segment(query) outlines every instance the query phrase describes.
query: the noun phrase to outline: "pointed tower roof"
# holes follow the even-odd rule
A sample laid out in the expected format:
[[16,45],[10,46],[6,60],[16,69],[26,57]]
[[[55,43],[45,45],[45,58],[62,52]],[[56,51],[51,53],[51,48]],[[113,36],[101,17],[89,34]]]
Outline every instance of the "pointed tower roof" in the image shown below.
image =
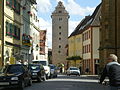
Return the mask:
[[52,15],[55,14],[68,14],[68,13],[63,4],[63,2],[59,1],[57,6],[56,6],[54,11],[53,11]]

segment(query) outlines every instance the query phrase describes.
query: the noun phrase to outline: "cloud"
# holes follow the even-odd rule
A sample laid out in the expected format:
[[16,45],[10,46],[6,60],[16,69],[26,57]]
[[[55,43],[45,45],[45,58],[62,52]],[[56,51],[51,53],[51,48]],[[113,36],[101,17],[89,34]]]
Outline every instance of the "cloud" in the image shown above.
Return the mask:
[[[40,25],[39,25],[41,30],[47,30],[47,32],[48,44],[49,48],[52,48],[52,26],[51,21],[47,21],[40,17],[39,16]],[[69,35],[70,35],[79,23],[81,21],[69,21]]]
[[93,12],[95,8],[87,7],[81,7],[80,5],[75,2],[75,0],[68,0],[66,7],[70,14],[75,15],[85,16],[87,14]]
[[71,14],[69,15],[76,15],[85,16],[86,14],[90,14],[94,11],[95,7],[91,7],[85,6],[87,7],[80,7],[82,6],[78,4],[74,1],[76,0],[67,0],[65,3],[65,0],[56,0],[57,2],[61,1],[65,4],[64,5],[69,13]]
[[50,0],[37,0],[37,5],[38,11],[44,13],[49,12],[51,7],[52,7],[52,3],[51,5]]
[[79,23],[81,21],[69,21],[69,36],[71,34]]
[[[62,1],[67,10],[70,14],[70,17],[71,15],[73,19],[75,16],[76,15],[82,17],[92,13],[94,11],[95,7],[88,7],[90,6],[83,7],[77,3],[76,2],[75,0],[55,0],[52,2],[57,2]],[[41,17],[39,16],[40,25],[39,25],[42,31],[43,30],[47,30],[48,44],[49,48],[52,48],[52,25],[51,20],[47,20],[46,22],[45,17]],[[53,5],[50,1],[52,0],[37,0],[38,5],[37,6],[39,13],[39,14],[42,13],[47,14],[52,9],[54,10],[55,7],[51,6]],[[78,24],[79,24],[80,20],[75,20],[71,19],[73,20],[69,20],[69,35],[71,34]]]

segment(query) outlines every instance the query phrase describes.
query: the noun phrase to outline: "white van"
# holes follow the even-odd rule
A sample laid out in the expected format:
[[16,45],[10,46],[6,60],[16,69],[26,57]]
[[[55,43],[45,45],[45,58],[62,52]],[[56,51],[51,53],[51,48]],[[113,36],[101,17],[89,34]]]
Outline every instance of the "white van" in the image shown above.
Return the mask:
[[42,64],[45,70],[47,80],[50,76],[50,67],[47,65],[49,65],[47,60],[33,60],[32,63],[38,64]]

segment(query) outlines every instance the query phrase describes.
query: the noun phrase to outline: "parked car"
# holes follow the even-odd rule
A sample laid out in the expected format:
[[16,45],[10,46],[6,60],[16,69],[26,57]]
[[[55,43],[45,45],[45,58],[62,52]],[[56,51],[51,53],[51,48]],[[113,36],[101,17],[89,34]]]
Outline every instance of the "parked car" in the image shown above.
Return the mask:
[[50,67],[48,65],[48,61],[46,60],[33,60],[33,62],[32,60],[33,64],[42,64],[45,70],[46,78],[49,79],[50,77]]
[[31,75],[29,71],[26,66],[19,64],[16,64],[12,65],[7,65],[2,71],[0,75],[0,87],[6,87],[4,88],[8,87],[19,88],[17,89],[23,90],[25,86],[31,86],[32,84]]
[[50,68],[50,77],[53,78],[55,77],[56,79],[58,72],[57,71],[57,67],[55,65],[51,64],[49,64]]
[[80,77],[80,70],[76,67],[71,67],[67,70],[67,74],[68,76],[73,75],[77,75],[75,76],[79,75]]
[[41,82],[42,80],[45,81],[46,80],[46,76],[44,68],[42,64],[29,64],[28,67],[31,72],[32,78],[34,80],[38,80],[36,81]]

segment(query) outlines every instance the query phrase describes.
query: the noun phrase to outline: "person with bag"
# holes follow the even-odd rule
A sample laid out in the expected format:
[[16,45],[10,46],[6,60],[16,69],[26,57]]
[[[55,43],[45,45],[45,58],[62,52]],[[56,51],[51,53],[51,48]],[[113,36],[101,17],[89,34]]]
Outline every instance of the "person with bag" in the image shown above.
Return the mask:
[[110,54],[110,55],[107,60],[108,63],[105,67],[101,76],[99,84],[100,83],[101,85],[107,76],[109,78],[110,90],[119,90],[120,88],[120,64],[118,62],[118,57],[114,54]]

